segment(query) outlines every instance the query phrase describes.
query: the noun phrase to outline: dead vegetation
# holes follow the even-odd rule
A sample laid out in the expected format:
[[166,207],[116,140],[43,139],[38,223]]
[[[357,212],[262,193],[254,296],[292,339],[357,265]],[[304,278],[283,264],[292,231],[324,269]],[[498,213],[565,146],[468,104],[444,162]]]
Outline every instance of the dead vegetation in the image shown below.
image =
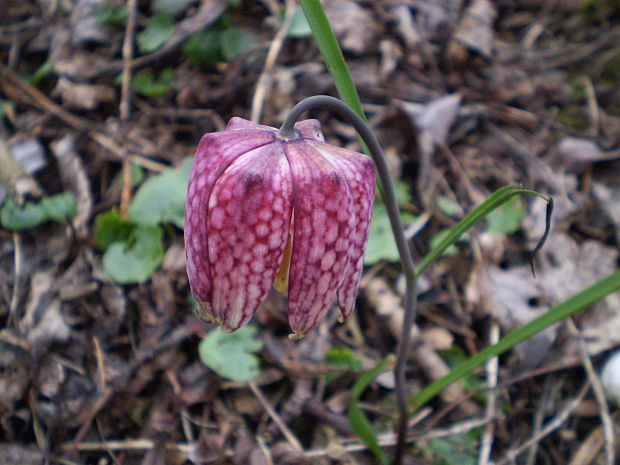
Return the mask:
[[[373,463],[373,457],[352,433],[346,415],[352,384],[361,372],[326,364],[326,353],[342,348],[366,370],[394,351],[402,320],[398,264],[377,259],[363,277],[357,311],[345,326],[330,317],[318,332],[297,343],[288,339],[284,299],[273,295],[255,319],[262,342],[260,375],[250,383],[226,382],[198,359],[197,343],[211,328],[193,316],[185,272],[182,231],[169,223],[164,226],[161,265],[141,284],[118,285],[108,277],[95,236],[95,216],[115,208],[125,218],[135,193],[131,167],[140,166],[147,179],[181,164],[204,132],[220,130],[234,114],[276,126],[296,101],[313,94],[336,94],[332,81],[310,36],[288,34],[295,27],[291,1],[229,2],[225,0],[185,1],[159,33],[144,34],[164,1],[68,0],[5,0],[0,27],[0,195],[23,203],[70,191],[77,205],[70,225],[48,222],[27,231],[0,231],[0,464],[185,464]],[[541,235],[545,203],[528,199],[500,218],[497,228],[482,224],[423,277],[408,378],[411,392],[449,372],[449,367],[619,267],[620,220],[620,4],[599,0],[510,0],[374,1],[328,0],[324,5],[343,49],[371,123],[391,160],[394,175],[412,192],[401,198],[403,212],[409,215],[407,233],[419,259],[434,237],[500,186],[517,183],[555,197],[553,232],[539,259],[536,279],[529,272],[526,253]],[[605,402],[597,375],[603,353],[620,345],[620,296],[616,293],[562,326],[551,328],[449,389],[412,419],[409,463],[464,464],[613,464],[619,412]],[[393,378],[386,372],[365,392],[361,406],[371,417],[382,446],[394,445]],[[352,128],[319,112],[328,139],[356,148]],[[198,33],[217,28],[219,50],[191,50],[186,44]],[[198,62],[209,53],[217,54],[212,61]]]

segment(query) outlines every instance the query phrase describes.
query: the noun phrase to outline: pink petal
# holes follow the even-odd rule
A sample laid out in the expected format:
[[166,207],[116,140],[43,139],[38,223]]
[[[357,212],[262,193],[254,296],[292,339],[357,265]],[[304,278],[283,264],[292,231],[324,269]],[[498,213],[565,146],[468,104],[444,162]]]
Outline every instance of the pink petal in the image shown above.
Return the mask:
[[209,200],[207,225],[209,261],[211,265],[212,285],[212,295],[210,313],[227,329],[233,331],[248,322],[270,290],[281,261],[287,240],[292,208],[292,182],[288,164],[283,151],[283,142],[277,141],[238,157],[219,178]]
[[345,272],[350,260],[348,250],[355,225],[355,216],[353,199],[347,180],[340,170],[314,149],[303,139],[288,141],[285,146],[285,153],[290,166],[293,183],[294,215],[293,249],[289,279],[289,323],[293,331],[301,336],[318,325],[324,317],[345,277]]
[[367,243],[375,191],[375,172],[374,163],[370,157],[359,153],[317,142],[307,141],[309,145],[318,151],[343,173],[349,184],[353,198],[355,214],[357,221],[350,239],[351,243],[348,249],[350,261],[350,266],[346,269],[344,282],[338,291],[339,308],[344,319],[348,318],[353,311],[356,298],[357,290],[363,269],[365,248]]
[[[192,293],[199,302],[210,302],[211,284],[211,275],[207,250],[207,204],[216,181],[233,160],[245,153],[275,140],[275,132],[260,129],[248,129],[243,130],[204,134],[197,149],[190,176],[185,212],[185,223],[184,232],[187,262],[187,271]],[[208,318],[208,314],[202,314],[203,318]]]
[[323,142],[325,140],[321,129],[321,125],[319,121],[315,119],[311,119],[309,120],[305,120],[295,123],[294,128],[297,130],[301,137],[308,139],[311,139]]
[[233,130],[248,129],[260,129],[272,131],[276,132],[276,128],[264,125],[258,124],[248,120],[238,117],[232,117],[229,121],[225,129],[227,131]]

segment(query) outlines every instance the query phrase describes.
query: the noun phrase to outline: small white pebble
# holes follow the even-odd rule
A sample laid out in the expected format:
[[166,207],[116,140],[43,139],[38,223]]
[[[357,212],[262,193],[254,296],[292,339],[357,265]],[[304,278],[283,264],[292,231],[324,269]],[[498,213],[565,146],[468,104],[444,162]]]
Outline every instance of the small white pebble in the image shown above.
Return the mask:
[[606,394],[610,403],[614,403],[618,406],[620,406],[620,351],[616,351],[607,359],[603,367],[601,375],[601,381]]

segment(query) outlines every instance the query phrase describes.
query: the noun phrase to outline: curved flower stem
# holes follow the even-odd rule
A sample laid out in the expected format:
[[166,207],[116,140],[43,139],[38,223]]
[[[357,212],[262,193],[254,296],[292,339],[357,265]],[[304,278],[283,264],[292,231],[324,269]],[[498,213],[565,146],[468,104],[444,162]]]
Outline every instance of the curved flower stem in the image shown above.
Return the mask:
[[398,346],[396,363],[394,368],[396,392],[399,414],[399,422],[396,449],[394,459],[394,465],[401,465],[406,444],[406,435],[408,412],[408,406],[405,388],[405,371],[411,339],[411,329],[415,318],[417,297],[415,268],[412,256],[406,240],[393,185],[386,160],[381,147],[371,130],[358,114],[342,101],[333,97],[320,95],[309,97],[301,101],[291,109],[279,131],[279,135],[284,138],[295,138],[296,134],[293,125],[304,112],[316,107],[324,108],[336,112],[352,124],[367,145],[375,163],[381,186],[385,204],[400,257],[403,270],[406,280],[405,313],[402,328],[402,334]]

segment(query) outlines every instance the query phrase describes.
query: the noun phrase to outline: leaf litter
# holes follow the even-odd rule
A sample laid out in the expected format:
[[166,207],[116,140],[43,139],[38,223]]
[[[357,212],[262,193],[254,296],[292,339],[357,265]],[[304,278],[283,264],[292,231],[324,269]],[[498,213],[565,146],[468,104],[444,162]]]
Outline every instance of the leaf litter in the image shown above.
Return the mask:
[[[0,463],[182,463],[374,463],[361,441],[352,437],[346,414],[360,362],[365,371],[396,350],[402,312],[399,270],[378,208],[375,237],[354,316],[344,325],[335,325],[335,314],[315,334],[296,344],[287,338],[284,297],[272,295],[257,315],[256,343],[248,351],[259,360],[253,387],[219,374],[200,361],[198,346],[211,329],[193,317],[184,268],[179,198],[183,197],[181,174],[202,133],[219,129],[231,115],[247,116],[268,48],[281,23],[285,2],[172,1],[139,2],[135,17],[129,118],[122,121],[118,108],[122,98],[123,42],[130,14],[124,1],[90,0],[33,3],[9,0],[0,23],[0,200],[23,208],[68,193],[75,198],[75,214],[63,215],[56,208],[48,220],[16,232],[3,223],[0,233]],[[409,236],[418,260],[429,251],[433,239],[495,189],[506,184],[521,184],[553,196],[556,204],[552,235],[537,260],[537,278],[531,277],[526,256],[544,226],[544,204],[530,199],[477,227],[423,276],[407,382],[411,395],[448,371],[454,361],[485,348],[494,324],[505,334],[617,268],[620,224],[618,51],[618,7],[607,2],[469,1],[362,2],[333,0],[324,4],[357,81],[365,108],[387,152],[397,159],[397,175],[413,194],[401,199],[401,211],[416,230]],[[583,357],[580,340],[562,323],[527,342],[499,360],[499,389],[493,397],[479,387],[489,368],[448,389],[413,426],[412,452],[425,463],[506,463],[519,445],[531,440],[530,461],[554,456],[556,463],[592,464],[606,455],[597,413],[587,413],[590,391],[556,432],[536,429],[536,418],[553,418],[562,404],[580,399]],[[277,125],[288,107],[310,94],[336,92],[315,46],[303,29],[286,40],[272,71],[273,83],[263,104],[263,123]],[[616,293],[573,319],[595,367],[620,344],[619,298]],[[369,415],[382,445],[392,446],[393,380],[387,372],[368,386],[359,405]],[[220,41],[214,61],[198,61],[190,55],[206,32],[216,30]],[[328,139],[356,147],[352,131],[320,112]],[[126,159],[147,174],[123,181],[121,164]],[[105,266],[110,245],[128,263]],[[329,365],[334,350],[347,354],[348,365]],[[542,411],[539,402],[553,391],[562,393]],[[129,218],[119,210],[122,196],[129,195]],[[457,208],[438,208],[439,199],[449,199]],[[98,230],[104,213],[109,230]],[[149,241],[131,241],[148,234]]]

